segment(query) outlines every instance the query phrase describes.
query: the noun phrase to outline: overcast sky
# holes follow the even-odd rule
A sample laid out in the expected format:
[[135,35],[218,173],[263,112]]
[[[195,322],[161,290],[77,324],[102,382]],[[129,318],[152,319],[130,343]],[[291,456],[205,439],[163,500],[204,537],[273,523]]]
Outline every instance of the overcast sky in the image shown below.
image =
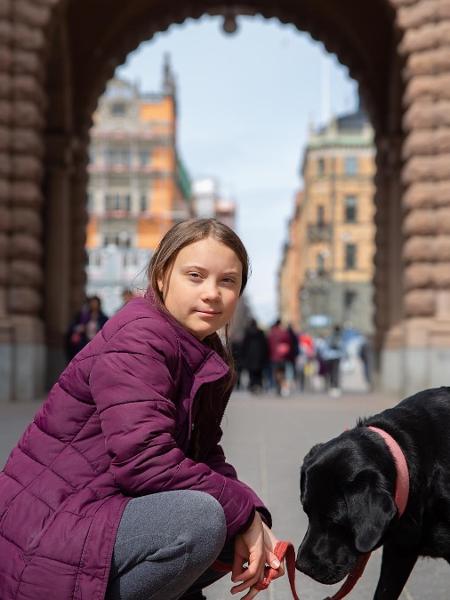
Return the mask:
[[139,82],[142,92],[159,91],[161,87],[163,54],[169,52],[177,83],[178,115],[178,149],[191,177],[213,176],[220,182],[223,193],[235,201],[238,209],[238,230],[251,256],[252,272],[247,295],[255,314],[262,324],[269,324],[277,315],[276,275],[287,230],[287,221],[293,210],[294,195],[301,185],[299,169],[310,123],[320,124],[331,115],[355,110],[357,102],[357,85],[348,76],[347,69],[339,64],[334,56],[326,53],[321,45],[289,25],[283,25],[274,19],[267,20],[257,17],[238,17],[238,32],[232,35],[223,34],[220,17],[204,17],[199,20],[176,25],[141,45],[118,70],[118,76]]

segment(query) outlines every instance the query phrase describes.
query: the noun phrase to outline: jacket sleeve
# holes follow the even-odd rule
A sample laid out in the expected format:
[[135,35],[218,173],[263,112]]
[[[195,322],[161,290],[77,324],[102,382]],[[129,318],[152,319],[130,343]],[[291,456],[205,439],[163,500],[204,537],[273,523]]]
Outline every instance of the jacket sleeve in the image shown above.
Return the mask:
[[256,510],[261,513],[261,515],[268,526],[272,527],[272,519],[270,513],[256,493],[248,486],[243,482],[239,480],[236,470],[231,464],[227,462],[223,449],[219,442],[222,436],[222,431],[219,427],[218,436],[218,441],[210,452],[205,462],[211,469],[223,475],[228,478],[235,480],[237,484],[244,488],[245,490],[253,496],[253,503]]
[[106,343],[103,352],[96,357],[90,376],[91,392],[98,411],[107,451],[111,458],[111,471],[118,486],[124,494],[135,496],[170,490],[192,489],[209,493],[218,500],[224,509],[229,539],[245,528],[256,507],[255,494],[245,485],[214,470],[205,463],[196,462],[186,457],[175,441],[177,414],[174,377],[179,365],[178,348],[163,325],[151,318],[143,318],[125,325]]

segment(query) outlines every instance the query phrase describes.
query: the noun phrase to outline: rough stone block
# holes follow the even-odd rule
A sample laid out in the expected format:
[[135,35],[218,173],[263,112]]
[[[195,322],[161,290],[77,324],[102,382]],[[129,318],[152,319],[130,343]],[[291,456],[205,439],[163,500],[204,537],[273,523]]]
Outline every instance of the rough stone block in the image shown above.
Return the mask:
[[0,206],[0,232],[6,232],[10,230],[11,228],[11,212],[8,207],[4,206]]
[[14,45],[18,48],[28,51],[38,52],[43,49],[45,41],[43,31],[35,27],[33,27],[15,22],[13,26],[12,34]]
[[450,205],[450,180],[438,182],[430,182],[422,181],[416,182],[409,186],[405,192],[403,198],[403,206],[406,208],[433,207],[441,205]]
[[447,180],[449,175],[450,154],[440,154],[433,156],[420,156],[409,159],[402,171],[401,176],[403,183],[407,185],[414,182],[430,180],[434,181]]
[[433,257],[435,260],[442,261],[450,261],[450,236],[438,235],[435,239],[433,243],[433,251],[434,249]]
[[0,44],[3,45],[10,45],[13,37],[12,28],[13,30],[11,22],[5,20],[1,20],[3,21],[0,21]]
[[42,174],[43,166],[42,162],[39,157],[22,155],[13,155],[11,161],[11,171],[12,175],[15,179],[19,179],[37,182],[40,182]]
[[42,219],[40,211],[34,210],[30,208],[14,207],[11,211],[11,231],[18,232],[27,233],[39,238],[42,233]]
[[409,290],[431,286],[433,287],[434,282],[433,273],[433,263],[421,263],[417,262],[407,266],[404,271],[404,281],[405,289]]
[[20,101],[14,101],[11,117],[12,121],[17,127],[23,128],[39,129],[43,127],[44,123],[44,119],[41,108],[37,106],[35,102],[22,100]]
[[42,296],[40,292],[30,287],[23,287],[11,286],[8,293],[8,306],[9,310],[12,314],[27,315],[38,315],[42,308]]
[[43,133],[35,129],[27,128],[25,129],[14,129],[11,139],[11,146],[13,150],[18,153],[32,153],[34,156],[43,157],[44,153]]
[[413,53],[408,57],[404,73],[406,79],[420,75],[435,75],[435,74],[448,72],[450,65],[450,59],[449,52],[450,46],[446,46],[437,48],[430,50]]
[[26,206],[38,208],[42,205],[43,199],[39,183],[28,181],[22,181],[12,181],[10,188],[10,195],[14,205],[21,206]]
[[15,0],[13,14],[15,20],[29,25],[34,28],[43,28],[48,22],[50,15],[49,9],[48,7],[50,3],[31,2],[26,0]]
[[10,47],[5,44],[0,44],[0,71],[5,72],[9,72],[12,66],[13,60],[13,53]]
[[10,148],[11,130],[8,128],[4,126],[0,126],[0,153],[4,152],[5,151],[9,152]]
[[43,275],[41,267],[35,261],[19,260],[12,260],[10,264],[10,281],[12,286],[25,286],[39,289],[43,283]]
[[25,74],[43,76],[44,70],[42,60],[39,54],[29,51],[16,49],[12,56],[12,65],[14,74]]
[[[403,249],[403,257],[408,262],[413,262],[417,261],[422,262],[430,262],[434,260],[435,255],[435,251],[434,247],[436,239],[428,236],[413,236],[405,241]],[[450,238],[448,241],[448,251],[450,256]]]
[[10,256],[14,258],[21,259],[26,258],[39,261],[42,255],[42,246],[39,239],[28,234],[19,233],[15,233],[11,235],[10,246]]
[[450,289],[450,262],[439,262],[434,264],[432,270],[433,282],[433,287],[437,289]]
[[7,126],[10,126],[12,113],[12,103],[9,101],[4,100],[0,100],[0,124]]
[[404,300],[405,313],[407,317],[424,317],[433,316],[435,311],[436,301],[435,291],[428,289],[414,289],[405,293]]
[[0,177],[4,176],[9,176],[11,172],[12,167],[11,160],[9,154],[8,154],[4,152],[0,154]]

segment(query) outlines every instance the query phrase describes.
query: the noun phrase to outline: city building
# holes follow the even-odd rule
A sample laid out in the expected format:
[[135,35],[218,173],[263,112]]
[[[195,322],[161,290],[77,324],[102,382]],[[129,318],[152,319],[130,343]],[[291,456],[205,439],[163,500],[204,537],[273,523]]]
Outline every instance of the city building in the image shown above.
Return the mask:
[[289,234],[279,274],[279,294],[281,315],[285,322],[295,322],[300,329],[328,328],[336,323],[368,333],[373,332],[373,290],[372,281],[374,273],[373,259],[375,246],[374,203],[374,158],[373,131],[365,113],[361,109],[356,112],[335,118],[319,129],[311,130],[304,154],[301,170],[304,184],[303,194],[298,196],[293,217],[289,226]]
[[167,56],[164,63],[162,92],[157,93],[141,93],[137,85],[118,79],[110,80],[93,117],[94,124],[91,131],[88,195],[89,217],[87,231],[88,270],[87,293],[99,295],[103,301],[105,312],[111,314],[120,307],[123,288],[145,288],[145,273],[151,254],[166,231],[175,223],[194,215],[191,198],[190,179],[177,150],[177,110],[175,81]]
[[222,195],[218,181],[212,177],[195,178],[192,183],[192,197],[193,209],[197,217],[202,218],[215,218],[224,223],[233,229],[236,229],[236,205],[234,201],[226,198]]

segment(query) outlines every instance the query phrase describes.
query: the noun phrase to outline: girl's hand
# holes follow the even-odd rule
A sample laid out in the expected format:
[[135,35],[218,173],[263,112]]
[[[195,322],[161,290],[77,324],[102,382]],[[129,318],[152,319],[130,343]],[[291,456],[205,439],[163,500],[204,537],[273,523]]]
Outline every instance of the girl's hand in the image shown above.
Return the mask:
[[275,536],[269,527],[263,522],[262,524],[263,528],[264,537],[265,555],[265,562],[273,568],[278,570],[277,574],[273,576],[272,581],[284,575],[285,573],[285,568],[284,564],[280,562],[274,553],[275,546],[276,546],[279,540]]
[[[263,522],[258,512],[255,512],[255,516],[249,529],[243,533],[236,536],[234,550],[234,558],[231,578],[233,582],[242,582],[231,588],[231,593],[236,594],[249,588],[247,594],[240,600],[251,600],[257,595],[258,591],[253,586],[264,579],[264,570],[266,555],[264,540]],[[244,563],[248,563],[247,567],[244,567]]]

